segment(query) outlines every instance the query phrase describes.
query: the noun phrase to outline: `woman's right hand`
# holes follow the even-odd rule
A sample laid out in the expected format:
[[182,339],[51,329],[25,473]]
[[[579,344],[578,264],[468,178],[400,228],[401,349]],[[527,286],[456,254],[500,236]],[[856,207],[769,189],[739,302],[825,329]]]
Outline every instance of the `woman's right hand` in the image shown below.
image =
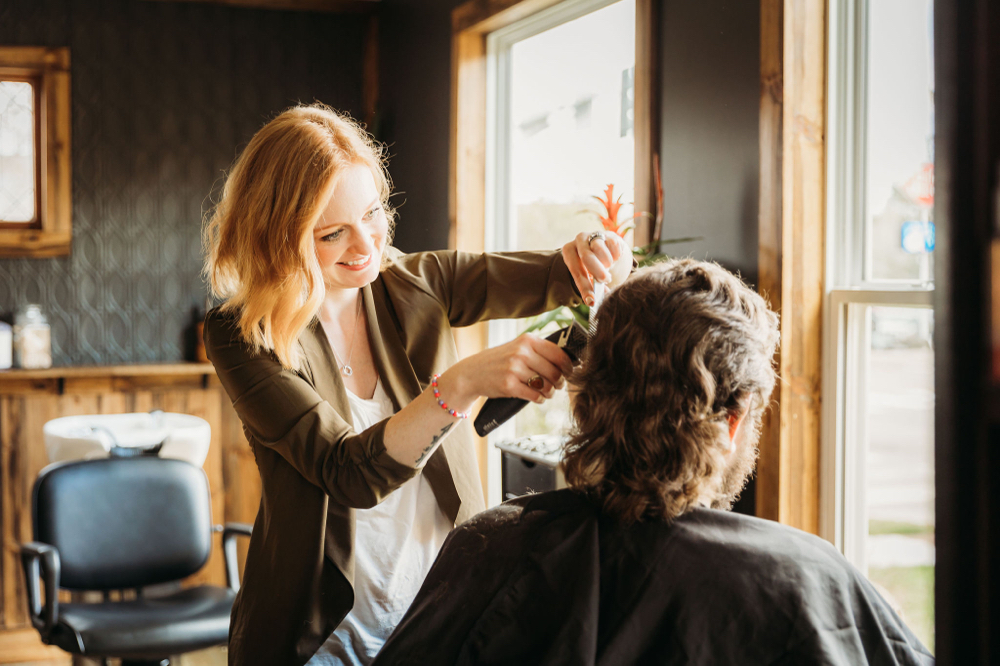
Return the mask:
[[[443,374],[439,381],[443,394],[457,396],[451,400],[471,404],[481,395],[490,398],[503,397],[512,397],[540,403],[553,396],[554,390],[565,386],[564,376],[572,372],[573,366],[569,356],[555,344],[527,332],[510,342],[483,351],[460,361]],[[545,381],[540,389],[531,388],[527,382],[537,375]]]
[[[480,397],[512,397],[541,403],[564,385],[563,376],[572,372],[572,364],[566,353],[555,344],[528,333],[510,342],[481,352],[460,361],[443,373],[437,380],[438,394],[447,407],[443,411],[437,403],[438,398],[428,389],[387,421],[384,438],[386,449],[395,460],[405,465],[421,468],[452,429],[457,420],[451,410],[468,413]],[[543,385],[537,389],[530,387],[527,382],[537,375],[543,379]]]

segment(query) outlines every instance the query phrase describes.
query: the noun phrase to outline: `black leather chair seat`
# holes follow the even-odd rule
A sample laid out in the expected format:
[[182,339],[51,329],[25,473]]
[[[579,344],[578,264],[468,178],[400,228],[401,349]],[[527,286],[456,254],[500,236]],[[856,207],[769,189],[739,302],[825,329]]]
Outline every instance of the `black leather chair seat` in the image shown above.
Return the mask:
[[112,656],[134,659],[166,657],[227,642],[231,609],[236,593],[229,589],[211,586],[203,586],[183,590],[167,596],[120,602],[94,603],[65,603],[59,605],[58,625],[53,629],[49,642],[67,651],[93,656]]

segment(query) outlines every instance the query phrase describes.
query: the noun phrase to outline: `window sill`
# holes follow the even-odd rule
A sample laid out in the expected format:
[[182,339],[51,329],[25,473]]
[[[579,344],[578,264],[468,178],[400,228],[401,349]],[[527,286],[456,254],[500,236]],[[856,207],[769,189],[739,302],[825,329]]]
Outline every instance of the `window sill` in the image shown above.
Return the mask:
[[22,257],[45,258],[66,256],[70,254],[72,235],[71,231],[48,231],[41,229],[0,229],[0,257]]

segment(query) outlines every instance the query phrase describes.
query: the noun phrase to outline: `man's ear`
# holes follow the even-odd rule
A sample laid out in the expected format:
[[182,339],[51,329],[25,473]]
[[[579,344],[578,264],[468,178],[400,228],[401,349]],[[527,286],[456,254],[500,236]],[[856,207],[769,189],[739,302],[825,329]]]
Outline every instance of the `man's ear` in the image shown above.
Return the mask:
[[730,453],[736,450],[736,437],[741,426],[749,410],[744,410],[740,412],[733,411],[729,413],[727,420],[729,425],[729,444],[727,449]]

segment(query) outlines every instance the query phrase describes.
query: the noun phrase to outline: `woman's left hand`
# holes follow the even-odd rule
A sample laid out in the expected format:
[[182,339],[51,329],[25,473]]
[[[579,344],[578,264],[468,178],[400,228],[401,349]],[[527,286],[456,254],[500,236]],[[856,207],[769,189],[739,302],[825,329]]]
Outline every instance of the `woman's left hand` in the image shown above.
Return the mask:
[[586,304],[591,307],[594,302],[593,280],[607,284],[611,288],[618,286],[627,278],[632,269],[631,254],[624,240],[614,232],[603,232],[603,237],[598,236],[588,241],[592,234],[588,232],[581,232],[573,240],[563,246],[562,253],[566,263]]

